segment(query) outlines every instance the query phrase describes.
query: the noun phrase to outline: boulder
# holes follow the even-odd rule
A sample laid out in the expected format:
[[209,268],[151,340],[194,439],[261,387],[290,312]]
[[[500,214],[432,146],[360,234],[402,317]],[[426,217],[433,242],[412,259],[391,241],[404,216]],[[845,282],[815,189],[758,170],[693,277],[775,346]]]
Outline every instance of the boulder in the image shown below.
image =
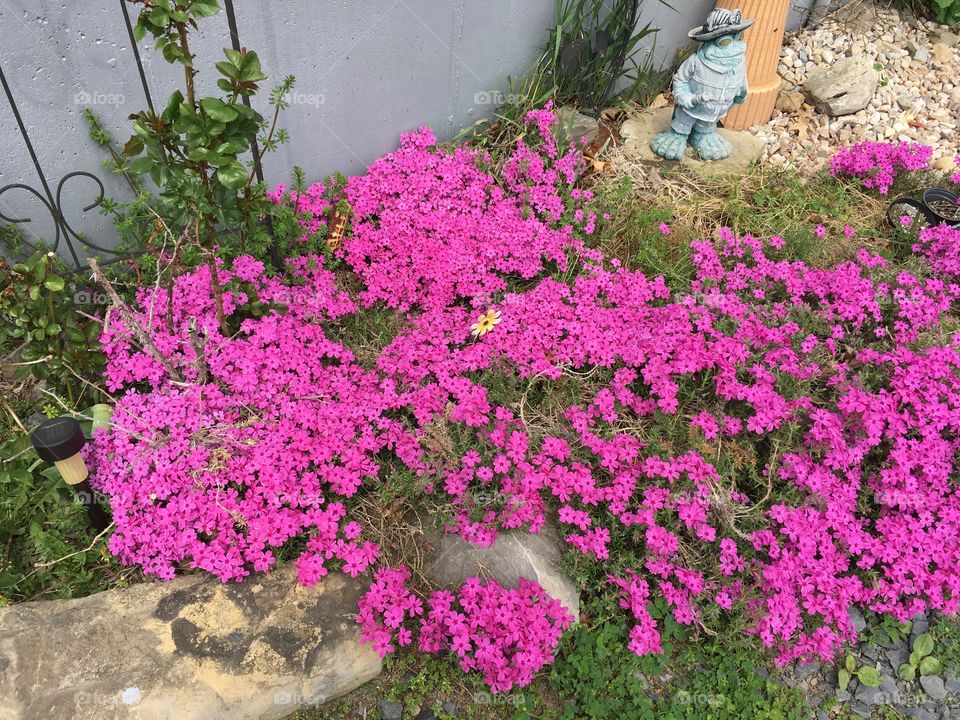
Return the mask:
[[[698,158],[694,150],[688,146],[685,154],[680,161],[680,165],[700,173],[719,176],[742,174],[761,158],[766,145],[762,139],[747,132],[732,131],[720,128],[718,132],[733,146],[733,152],[728,158],[718,161],[705,161]],[[650,141],[669,127],[673,111],[673,107],[664,107],[653,110],[647,110],[626,120],[621,128],[621,135],[624,140],[623,150],[631,158],[660,165],[668,162],[654,154],[650,147]]]
[[818,110],[831,116],[838,116],[852,114],[867,107],[876,92],[880,77],[871,60],[861,57],[851,57],[838,60],[831,66],[818,68],[811,72],[803,87],[803,91],[809,100]]
[[293,566],[286,565],[269,574],[253,576],[238,584],[223,584],[208,575],[188,575],[169,582],[148,582],[79,599],[26,603],[0,609],[0,720],[68,720],[75,718],[111,720],[277,720],[349,692],[381,672],[381,660],[369,646],[361,645],[355,617],[358,598],[365,592],[369,582],[332,573],[311,589],[298,584]]
[[571,108],[561,108],[557,113],[559,126],[576,145],[592,143],[599,136],[599,124],[597,119],[586,115]]
[[434,584],[451,588],[458,587],[469,577],[493,578],[506,587],[516,587],[520,577],[539,583],[547,593],[559,601],[579,621],[579,591],[570,579],[559,568],[562,557],[562,541],[555,530],[548,525],[535,535],[526,531],[503,531],[491,547],[483,548],[468,542],[458,535],[431,536],[428,541],[435,549],[435,553],[424,569],[425,578]]

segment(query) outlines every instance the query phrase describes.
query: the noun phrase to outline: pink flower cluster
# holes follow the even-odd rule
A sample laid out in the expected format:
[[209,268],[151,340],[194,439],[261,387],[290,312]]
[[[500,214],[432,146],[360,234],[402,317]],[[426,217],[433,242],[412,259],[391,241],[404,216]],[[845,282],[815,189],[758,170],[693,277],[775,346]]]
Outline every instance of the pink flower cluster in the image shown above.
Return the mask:
[[92,452],[96,487],[109,495],[117,528],[109,540],[109,549],[124,562],[139,565],[148,573],[170,579],[180,563],[207,570],[223,580],[241,579],[252,570],[268,570],[275,562],[274,550],[296,537],[308,535],[307,549],[297,561],[302,581],[310,584],[326,573],[325,563],[336,557],[354,577],[379,558],[377,545],[359,540],[356,523],[349,523],[343,503],[379,472],[375,455],[388,445],[399,449],[414,442],[399,424],[382,415],[398,401],[390,385],[357,365],[351,352],[325,335],[322,325],[355,310],[354,304],[316,258],[298,260],[290,266],[287,284],[266,277],[261,263],[241,256],[230,270],[220,267],[218,280],[229,289],[222,298],[228,319],[254,298],[273,309],[265,317],[243,319],[236,335],[222,336],[213,301],[209,268],[204,266],[177,279],[173,290],[172,333],[167,324],[167,293],[143,290],[135,320],[149,334],[155,349],[146,351],[118,313],[111,316],[101,338],[108,360],[107,387],[125,392],[116,404],[112,432],[98,434]]
[[[383,464],[406,467],[455,508],[449,530],[488,546],[505,527],[538,532],[549,521],[559,526],[573,552],[605,565],[621,554],[639,559],[607,578],[633,622],[628,645],[637,654],[660,652],[661,626],[651,604],[661,599],[676,622],[691,626],[733,613],[782,660],[829,656],[855,633],[848,616],[852,606],[906,618],[927,607],[953,613],[960,607],[960,494],[954,482],[960,439],[960,337],[943,337],[939,323],[960,295],[956,230],[925,229],[916,248],[930,263],[899,272],[866,250],[828,269],[774,258],[785,239],[738,237],[728,229],[692,246],[696,278],[688,295],[674,295],[663,280],[625,269],[585,244],[597,220],[580,205],[590,197],[573,187],[580,161],[552,141],[553,113],[541,110],[529,116],[530,131],[496,176],[477,150],[439,148],[426,130],[414,134],[346,188],[355,228],[338,253],[361,282],[360,305],[384,304],[404,311],[405,325],[368,367],[333,335],[340,320],[360,309],[318,258],[292,260],[285,276],[267,279],[259,262],[244,257],[219,270],[230,333],[221,334],[205,266],[177,280],[169,310],[165,292],[141,291],[136,318],[152,339],[150,348],[115,314],[104,330],[108,385],[121,393],[111,431],[98,433],[93,450],[94,484],[110,496],[117,527],[109,546],[123,561],[168,579],[182,563],[233,580],[273,565],[275,550],[303,537],[307,548],[296,561],[303,582],[316,582],[333,562],[353,576],[377,564],[378,551],[350,516],[355,496],[372,491]],[[380,568],[359,610],[364,635],[382,654],[415,641],[428,652],[449,648],[498,691],[526,683],[550,658],[567,620],[557,605],[529,582],[514,590],[474,582],[423,601],[409,589],[406,571]],[[889,188],[886,171],[925,164],[921,149],[849,151],[835,167]],[[526,390],[542,382],[583,389],[574,403],[555,409],[548,428],[530,421]],[[757,477],[722,470],[719,460],[730,446],[755,448]],[[452,461],[431,451],[429,424],[450,423],[462,443]],[[518,387],[516,400],[498,405],[484,381],[501,376]],[[501,322],[480,338],[470,334],[478,309],[499,311]],[[677,427],[688,429],[682,443],[668,436]]]
[[918,143],[904,142],[889,143],[885,142],[863,142],[840,149],[830,160],[830,174],[837,176],[845,176],[861,178],[865,187],[877,189],[880,194],[887,195],[897,176],[903,171],[914,171],[927,168],[932,154],[932,148]]
[[950,226],[942,224],[937,226],[923,228],[920,232],[918,240],[912,249],[916,253],[925,256],[935,271],[940,275],[954,279],[960,279],[960,226]]
[[549,267],[567,269],[567,250],[576,245],[574,225],[592,233],[596,218],[571,208],[570,197],[581,193],[572,188],[582,161],[576,152],[560,153],[551,131],[557,120],[549,110],[531,113],[527,140],[521,139],[502,170],[503,185],[493,177],[489,157],[464,146],[450,152],[439,151],[433,134],[427,127],[401,138],[400,149],[374,162],[366,175],[350,178],[346,193],[355,215],[353,240],[345,246],[345,259],[366,286],[360,297],[366,306],[380,301],[404,311],[417,304],[437,310],[465,297],[471,299],[475,307],[485,308],[495,294],[505,291],[507,275],[531,280]]
[[372,643],[381,657],[395,650],[394,639],[400,647],[413,643],[414,634],[407,626],[415,618],[419,649],[426,652],[449,651],[457,656],[460,667],[466,672],[479,671],[493,692],[508,692],[515,686],[523,687],[531,682],[536,672],[552,661],[563,632],[572,623],[573,617],[555,600],[549,597],[539,585],[521,578],[517,589],[505,588],[495,581],[485,583],[470,577],[456,592],[434,591],[425,603],[407,587],[410,572],[402,567],[398,569],[382,568],[377,570],[371,588],[359,602],[360,611],[358,616],[363,641]]
[[[702,616],[704,601],[726,610],[741,600],[760,639],[781,651],[781,660],[830,654],[853,633],[846,613],[852,604],[909,618],[921,605],[954,611],[952,576],[960,567],[951,557],[960,545],[942,540],[960,504],[953,492],[934,496],[904,476],[904,452],[949,456],[957,441],[940,439],[960,411],[960,386],[955,386],[956,344],[922,352],[910,349],[923,332],[935,328],[960,291],[941,279],[890,273],[883,258],[865,252],[828,270],[767,258],[763,241],[723,231],[718,246],[706,241],[693,244],[698,276],[691,295],[672,301],[666,285],[637,273],[591,265],[570,284],[548,278],[522,293],[506,293],[498,306],[504,318],[495,331],[476,344],[467,342],[468,312],[457,306],[422,314],[383,351],[378,367],[437,413],[452,404],[452,418],[475,430],[476,441],[456,468],[435,468],[457,512],[455,530],[474,543],[492,544],[499,528],[524,527],[536,533],[551,515],[570,528],[566,541],[582,554],[604,562],[612,549],[642,531],[645,585],[620,577],[666,599],[676,621],[688,625]],[[782,437],[800,431],[801,447],[764,472],[776,474],[777,499],[789,485],[806,494],[799,505],[772,502],[766,517],[771,525],[744,545],[716,522],[720,506],[745,515],[749,496],[696,451],[668,457],[652,453],[635,434],[616,429],[686,411],[679,394],[696,376],[707,377],[717,403],[712,412],[697,408],[688,417],[708,441],[744,435]],[[597,367],[610,369],[609,384],[566,411],[567,434],[537,438],[511,408],[491,406],[484,388],[471,379],[476,370],[496,368],[522,376],[556,378]],[[655,621],[638,611],[631,646],[652,649],[660,645]],[[680,560],[681,543],[694,542],[715,561],[694,568]],[[890,501],[910,493],[910,508],[938,508],[936,529]],[[865,513],[857,501],[870,487],[875,509]],[[882,570],[879,580],[864,584],[860,569]],[[899,581],[904,569],[924,583]],[[933,398],[920,389],[940,382]],[[501,499],[495,508],[486,500],[492,492]]]

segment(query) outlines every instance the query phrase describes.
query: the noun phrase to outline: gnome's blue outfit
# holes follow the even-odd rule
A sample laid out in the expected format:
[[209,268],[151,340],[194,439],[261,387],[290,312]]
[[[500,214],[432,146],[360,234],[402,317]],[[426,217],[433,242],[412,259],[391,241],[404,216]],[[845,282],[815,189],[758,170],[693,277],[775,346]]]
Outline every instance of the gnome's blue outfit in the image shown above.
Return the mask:
[[731,105],[745,101],[748,90],[745,58],[746,45],[742,40],[742,32],[753,24],[754,20],[743,20],[741,12],[719,9],[711,12],[705,25],[690,32],[690,37],[702,43],[694,54],[685,60],[674,75],[673,90],[676,105],[670,129],[651,141],[651,147],[656,154],[670,160],[677,160],[682,157],[688,140],[701,157],[708,160],[718,160],[727,157],[732,151],[730,144],[716,133],[717,122],[728,113]]

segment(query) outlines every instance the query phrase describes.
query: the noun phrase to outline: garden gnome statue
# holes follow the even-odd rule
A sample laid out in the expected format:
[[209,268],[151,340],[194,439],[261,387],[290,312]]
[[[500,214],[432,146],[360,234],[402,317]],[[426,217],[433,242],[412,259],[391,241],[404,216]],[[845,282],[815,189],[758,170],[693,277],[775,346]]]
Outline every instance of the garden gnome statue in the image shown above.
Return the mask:
[[670,129],[651,140],[651,148],[659,156],[669,160],[678,160],[683,156],[688,140],[700,157],[706,160],[720,160],[729,156],[732,151],[731,145],[716,132],[717,123],[735,103],[743,103],[747,95],[746,46],[741,35],[755,20],[744,20],[740,10],[715,9],[709,15],[704,25],[689,32],[689,38],[701,43],[696,52],[681,64],[674,76],[673,87],[675,106]]

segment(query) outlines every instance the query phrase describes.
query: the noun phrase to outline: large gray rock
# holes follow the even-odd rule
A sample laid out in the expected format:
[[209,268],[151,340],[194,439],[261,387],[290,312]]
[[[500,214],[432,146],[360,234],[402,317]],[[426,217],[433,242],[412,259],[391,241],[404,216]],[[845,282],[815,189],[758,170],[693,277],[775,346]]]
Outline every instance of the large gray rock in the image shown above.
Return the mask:
[[596,118],[586,115],[572,108],[562,108],[557,111],[559,126],[570,140],[574,142],[576,146],[593,143],[599,135],[599,124]]
[[876,92],[879,81],[879,75],[871,59],[859,56],[840,59],[830,66],[818,68],[811,72],[803,87],[803,91],[810,101],[819,111],[832,116],[839,116],[852,114],[866,107]]
[[[680,165],[700,173],[719,176],[743,174],[762,157],[765,146],[763,139],[746,132],[721,129],[717,132],[733,146],[733,152],[728,158],[718,161],[705,161],[698,158],[694,150],[688,145],[685,153],[680,161]],[[669,127],[674,109],[668,106],[645,111],[626,120],[621,127],[621,135],[624,140],[623,152],[632,159],[663,165],[669,162],[656,155],[650,148],[650,141]]]
[[27,603],[0,609],[0,720],[218,720],[274,720],[347,693],[380,673],[381,661],[369,646],[361,646],[355,618],[357,601],[369,583],[333,573],[313,588],[298,585],[293,567],[287,566],[238,584],[222,584],[206,575],[186,576],[167,583],[150,582],[74,600]]
[[425,577],[434,584],[451,587],[459,586],[468,577],[493,578],[506,587],[516,587],[519,577],[538,582],[547,593],[559,601],[579,622],[579,592],[571,580],[559,568],[562,557],[561,548],[562,541],[550,526],[546,526],[537,534],[521,531],[502,532],[492,547],[485,548],[469,543],[457,535],[432,536],[429,541],[437,551],[423,572]]

